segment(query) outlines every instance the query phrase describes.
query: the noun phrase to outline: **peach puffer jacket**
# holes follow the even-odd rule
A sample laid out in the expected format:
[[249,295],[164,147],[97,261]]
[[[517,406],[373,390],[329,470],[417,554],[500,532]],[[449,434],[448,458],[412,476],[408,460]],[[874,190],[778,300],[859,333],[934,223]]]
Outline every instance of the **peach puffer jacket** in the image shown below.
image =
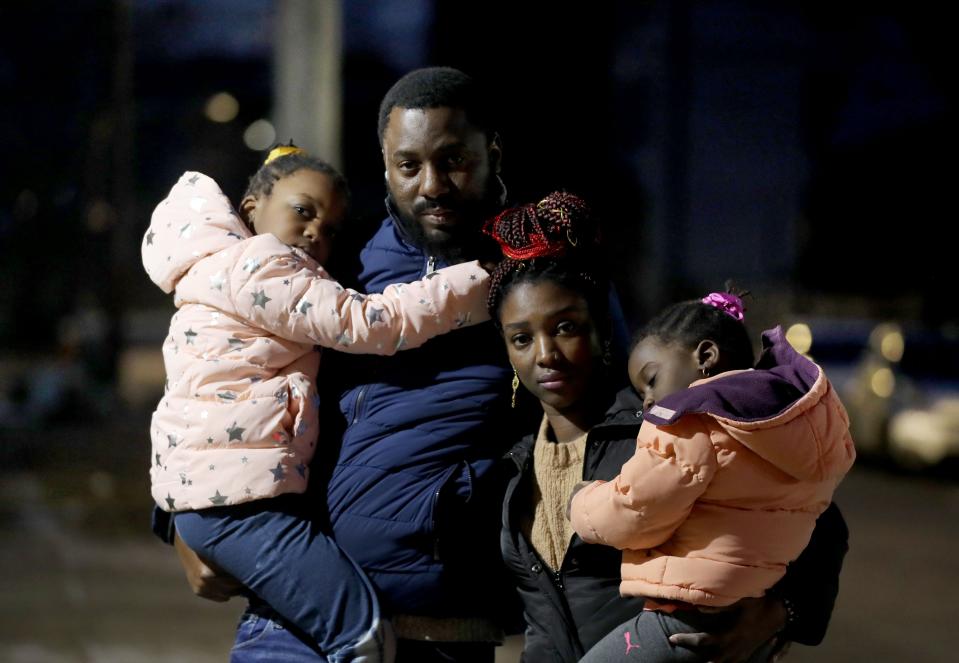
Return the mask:
[[621,594],[690,603],[703,606],[726,606],[742,598],[760,596],[784,575],[786,566],[806,547],[818,516],[828,506],[835,488],[856,458],[847,414],[828,379],[819,367],[793,351],[779,327],[763,334],[765,350],[755,370],[729,372],[695,382],[690,388],[665,398],[645,414],[634,456],[613,481],[590,483],[574,497],[570,513],[575,530],[587,542],[606,544],[623,550]]
[[380,295],[364,295],[338,285],[311,257],[269,235],[252,236],[214,180],[199,173],[186,172],[156,209],[142,243],[142,259],[149,277],[165,292],[175,291],[176,312],[162,349],[168,378],[165,393],[151,421],[151,473],[153,498],[163,510],[178,511],[245,502],[286,493],[304,491],[318,433],[318,397],[315,383],[322,346],[346,352],[387,354],[420,345],[438,334],[487,320],[488,275],[475,261],[442,269],[417,282],[389,287]]

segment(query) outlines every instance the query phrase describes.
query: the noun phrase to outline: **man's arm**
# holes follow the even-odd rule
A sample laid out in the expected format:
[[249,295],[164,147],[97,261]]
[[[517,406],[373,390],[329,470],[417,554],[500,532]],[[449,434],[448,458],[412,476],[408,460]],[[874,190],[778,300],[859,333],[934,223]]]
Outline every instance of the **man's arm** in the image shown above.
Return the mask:
[[798,559],[788,566],[786,576],[769,592],[772,596],[780,598],[789,615],[786,626],[782,634],[784,639],[811,646],[819,645],[825,635],[839,590],[839,578],[844,558],[848,550],[848,528],[836,504],[832,502],[819,518],[809,543]]
[[224,602],[235,596],[240,595],[243,589],[243,585],[211,562],[204,560],[185,544],[179,536],[175,534],[173,544],[190,586],[194,593],[199,597],[219,602]]
[[243,586],[239,582],[211,563],[202,559],[177,536],[174,526],[173,514],[154,507],[151,520],[153,532],[163,541],[174,546],[190,587],[197,596],[222,603],[241,593]]

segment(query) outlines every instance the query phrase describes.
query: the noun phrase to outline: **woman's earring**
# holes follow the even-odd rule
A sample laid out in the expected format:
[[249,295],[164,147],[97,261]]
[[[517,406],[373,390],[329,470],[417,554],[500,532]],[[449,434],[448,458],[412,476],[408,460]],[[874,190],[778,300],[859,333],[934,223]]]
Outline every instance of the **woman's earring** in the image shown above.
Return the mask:
[[499,203],[500,207],[505,207],[508,196],[508,194],[506,186],[499,174],[495,172],[494,176],[498,182],[501,188],[501,192],[499,198]]
[[517,372],[514,367],[514,374],[511,385],[512,387],[512,391],[511,408],[515,409],[516,405],[516,401],[517,391],[520,384]]
[[608,367],[612,365],[611,341],[607,340],[604,344],[604,349],[602,357],[602,361],[605,366]]
[[704,379],[709,377],[709,373],[707,369],[708,368],[703,367],[701,370]]

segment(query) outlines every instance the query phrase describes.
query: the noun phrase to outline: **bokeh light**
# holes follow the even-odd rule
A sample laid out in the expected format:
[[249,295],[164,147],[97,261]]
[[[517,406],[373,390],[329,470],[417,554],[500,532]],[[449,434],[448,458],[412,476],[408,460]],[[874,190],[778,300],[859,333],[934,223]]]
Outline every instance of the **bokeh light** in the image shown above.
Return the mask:
[[276,133],[274,126],[267,119],[259,119],[250,124],[245,131],[243,136],[244,142],[251,150],[258,151],[266,150],[275,143]]
[[231,121],[237,117],[239,110],[239,104],[236,98],[228,92],[219,92],[210,97],[207,101],[205,108],[205,114],[207,118],[214,122],[221,123],[226,123]]

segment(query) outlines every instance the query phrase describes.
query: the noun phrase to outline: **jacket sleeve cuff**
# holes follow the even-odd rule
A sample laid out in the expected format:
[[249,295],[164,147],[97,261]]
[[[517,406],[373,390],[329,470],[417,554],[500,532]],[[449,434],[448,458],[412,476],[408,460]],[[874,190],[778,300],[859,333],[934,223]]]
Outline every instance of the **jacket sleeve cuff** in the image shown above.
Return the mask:
[[151,517],[151,524],[153,533],[165,543],[172,545],[174,541],[175,531],[173,514],[169,512],[164,511],[158,507],[154,506]]

